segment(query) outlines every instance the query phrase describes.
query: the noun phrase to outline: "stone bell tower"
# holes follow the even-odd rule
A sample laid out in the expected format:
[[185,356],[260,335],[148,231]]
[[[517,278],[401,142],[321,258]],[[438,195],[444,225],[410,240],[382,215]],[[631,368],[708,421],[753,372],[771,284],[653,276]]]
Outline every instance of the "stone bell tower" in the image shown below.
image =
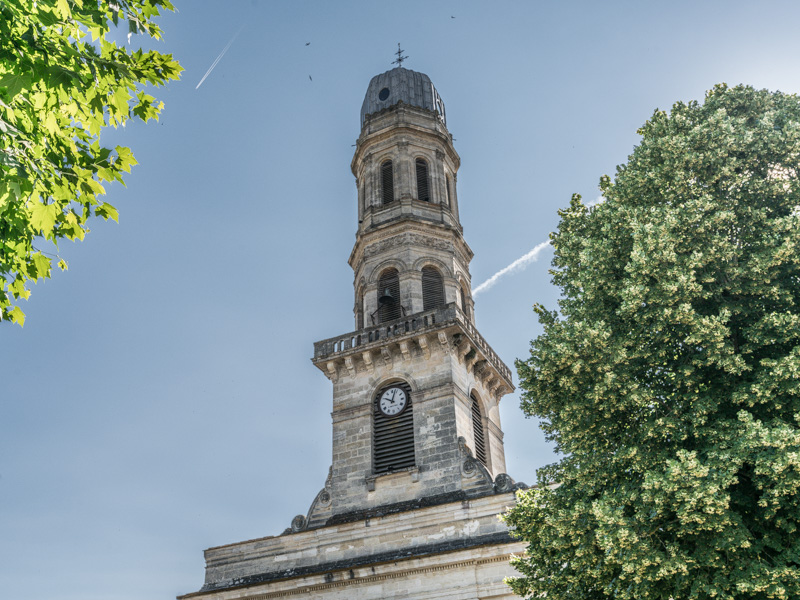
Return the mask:
[[333,382],[333,454],[329,477],[306,513],[296,516],[283,534],[206,550],[206,581],[201,591],[181,597],[236,598],[269,598],[311,594],[316,598],[514,598],[501,579],[514,574],[507,560],[524,545],[511,539],[496,515],[515,502],[514,490],[526,487],[507,476],[498,402],[513,389],[511,373],[475,328],[469,266],[473,253],[462,236],[456,183],[460,161],[447,128],[443,101],[427,75],[398,67],[372,78],[361,109],[361,130],[351,168],[356,179],[358,210],[356,241],[348,261],[354,272],[354,331],[315,343],[312,362]]
[[[310,513],[310,525],[347,513],[414,500],[465,496],[478,492],[506,470],[498,407],[499,398],[513,389],[510,371],[481,337],[474,325],[469,266],[473,253],[465,241],[459,217],[456,181],[460,160],[446,126],[444,104],[428,76],[399,67],[372,78],[361,109],[361,132],[351,166],[358,188],[358,230],[349,262],[354,271],[355,331],[316,344],[313,361],[333,382],[333,461],[329,486],[331,506],[324,514]],[[379,403],[386,390],[403,390],[405,405],[395,414],[387,414]],[[465,451],[474,458],[468,474],[463,469]],[[475,478],[473,468],[485,476]]]

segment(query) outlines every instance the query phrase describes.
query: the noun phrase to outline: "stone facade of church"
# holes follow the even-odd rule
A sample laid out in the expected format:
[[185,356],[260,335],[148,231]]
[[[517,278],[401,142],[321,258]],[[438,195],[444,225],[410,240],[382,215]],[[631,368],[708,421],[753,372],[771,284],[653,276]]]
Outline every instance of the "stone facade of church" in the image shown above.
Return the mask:
[[365,598],[452,599],[514,598],[502,579],[515,574],[508,563],[511,554],[523,552],[523,544],[512,539],[497,516],[515,502],[515,490],[525,487],[507,476],[498,406],[501,397],[513,390],[511,373],[475,328],[469,269],[472,252],[461,234],[456,183],[460,160],[446,126],[444,104],[428,76],[399,67],[377,76],[370,82],[361,111],[362,128],[352,165],[358,189],[358,226],[356,243],[348,260],[354,271],[354,331],[315,343],[313,362],[333,384],[333,454],[330,475],[305,515],[298,515],[283,534],[205,550],[206,576],[202,590],[179,597],[214,600],[279,598],[300,596],[324,599]]

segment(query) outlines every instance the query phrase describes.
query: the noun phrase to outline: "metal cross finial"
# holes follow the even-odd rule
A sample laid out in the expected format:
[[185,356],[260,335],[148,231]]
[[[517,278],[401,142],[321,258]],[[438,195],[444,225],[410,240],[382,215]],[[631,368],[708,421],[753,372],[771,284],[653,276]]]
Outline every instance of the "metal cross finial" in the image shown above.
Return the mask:
[[402,62],[408,58],[407,56],[403,56],[403,51],[400,46],[400,43],[398,43],[398,51],[396,52],[397,58],[396,60],[391,63],[392,64],[396,64],[400,67],[402,66]]

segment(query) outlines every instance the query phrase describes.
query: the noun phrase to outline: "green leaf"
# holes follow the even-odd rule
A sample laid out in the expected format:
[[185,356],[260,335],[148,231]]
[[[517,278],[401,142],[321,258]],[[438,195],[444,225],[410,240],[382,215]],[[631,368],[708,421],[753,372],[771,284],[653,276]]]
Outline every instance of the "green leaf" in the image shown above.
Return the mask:
[[71,10],[67,1],[68,0],[56,0],[55,12],[64,20],[71,18]]
[[57,218],[60,213],[58,206],[54,204],[45,204],[40,201],[34,201],[30,208],[31,224],[36,232],[44,232],[46,237],[51,233],[55,225]]
[[130,172],[132,166],[134,166],[138,163],[134,157],[133,154],[129,148],[120,146],[116,146],[117,158],[119,162],[119,168],[126,172]]
[[117,222],[118,222],[118,212],[116,208],[109,204],[104,202],[103,204],[96,208],[95,212],[98,216],[102,217],[107,220],[110,218]]
[[26,74],[12,73],[11,73],[0,76],[0,88],[5,87],[8,93],[12,98],[23,91],[27,91],[31,87],[32,80],[30,76]]
[[34,253],[31,258],[32,263],[35,268],[35,274],[33,277],[36,281],[40,278],[46,278],[50,277],[51,265],[51,261],[41,253]]
[[16,306],[10,310],[8,314],[9,318],[10,318],[11,322],[19,324],[20,326],[24,326],[25,319],[25,315],[23,311],[17,306]]

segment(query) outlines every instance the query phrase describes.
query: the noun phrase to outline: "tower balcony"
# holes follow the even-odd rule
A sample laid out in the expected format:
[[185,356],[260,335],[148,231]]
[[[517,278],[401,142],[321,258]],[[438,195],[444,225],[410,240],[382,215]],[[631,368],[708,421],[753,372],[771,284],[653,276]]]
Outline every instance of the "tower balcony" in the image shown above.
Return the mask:
[[455,303],[450,303],[439,307],[314,343],[312,362],[332,381],[364,371],[372,372],[377,368],[391,368],[394,360],[408,360],[412,352],[420,352],[429,358],[432,350],[452,354],[481,380],[497,399],[514,390],[511,372]]

